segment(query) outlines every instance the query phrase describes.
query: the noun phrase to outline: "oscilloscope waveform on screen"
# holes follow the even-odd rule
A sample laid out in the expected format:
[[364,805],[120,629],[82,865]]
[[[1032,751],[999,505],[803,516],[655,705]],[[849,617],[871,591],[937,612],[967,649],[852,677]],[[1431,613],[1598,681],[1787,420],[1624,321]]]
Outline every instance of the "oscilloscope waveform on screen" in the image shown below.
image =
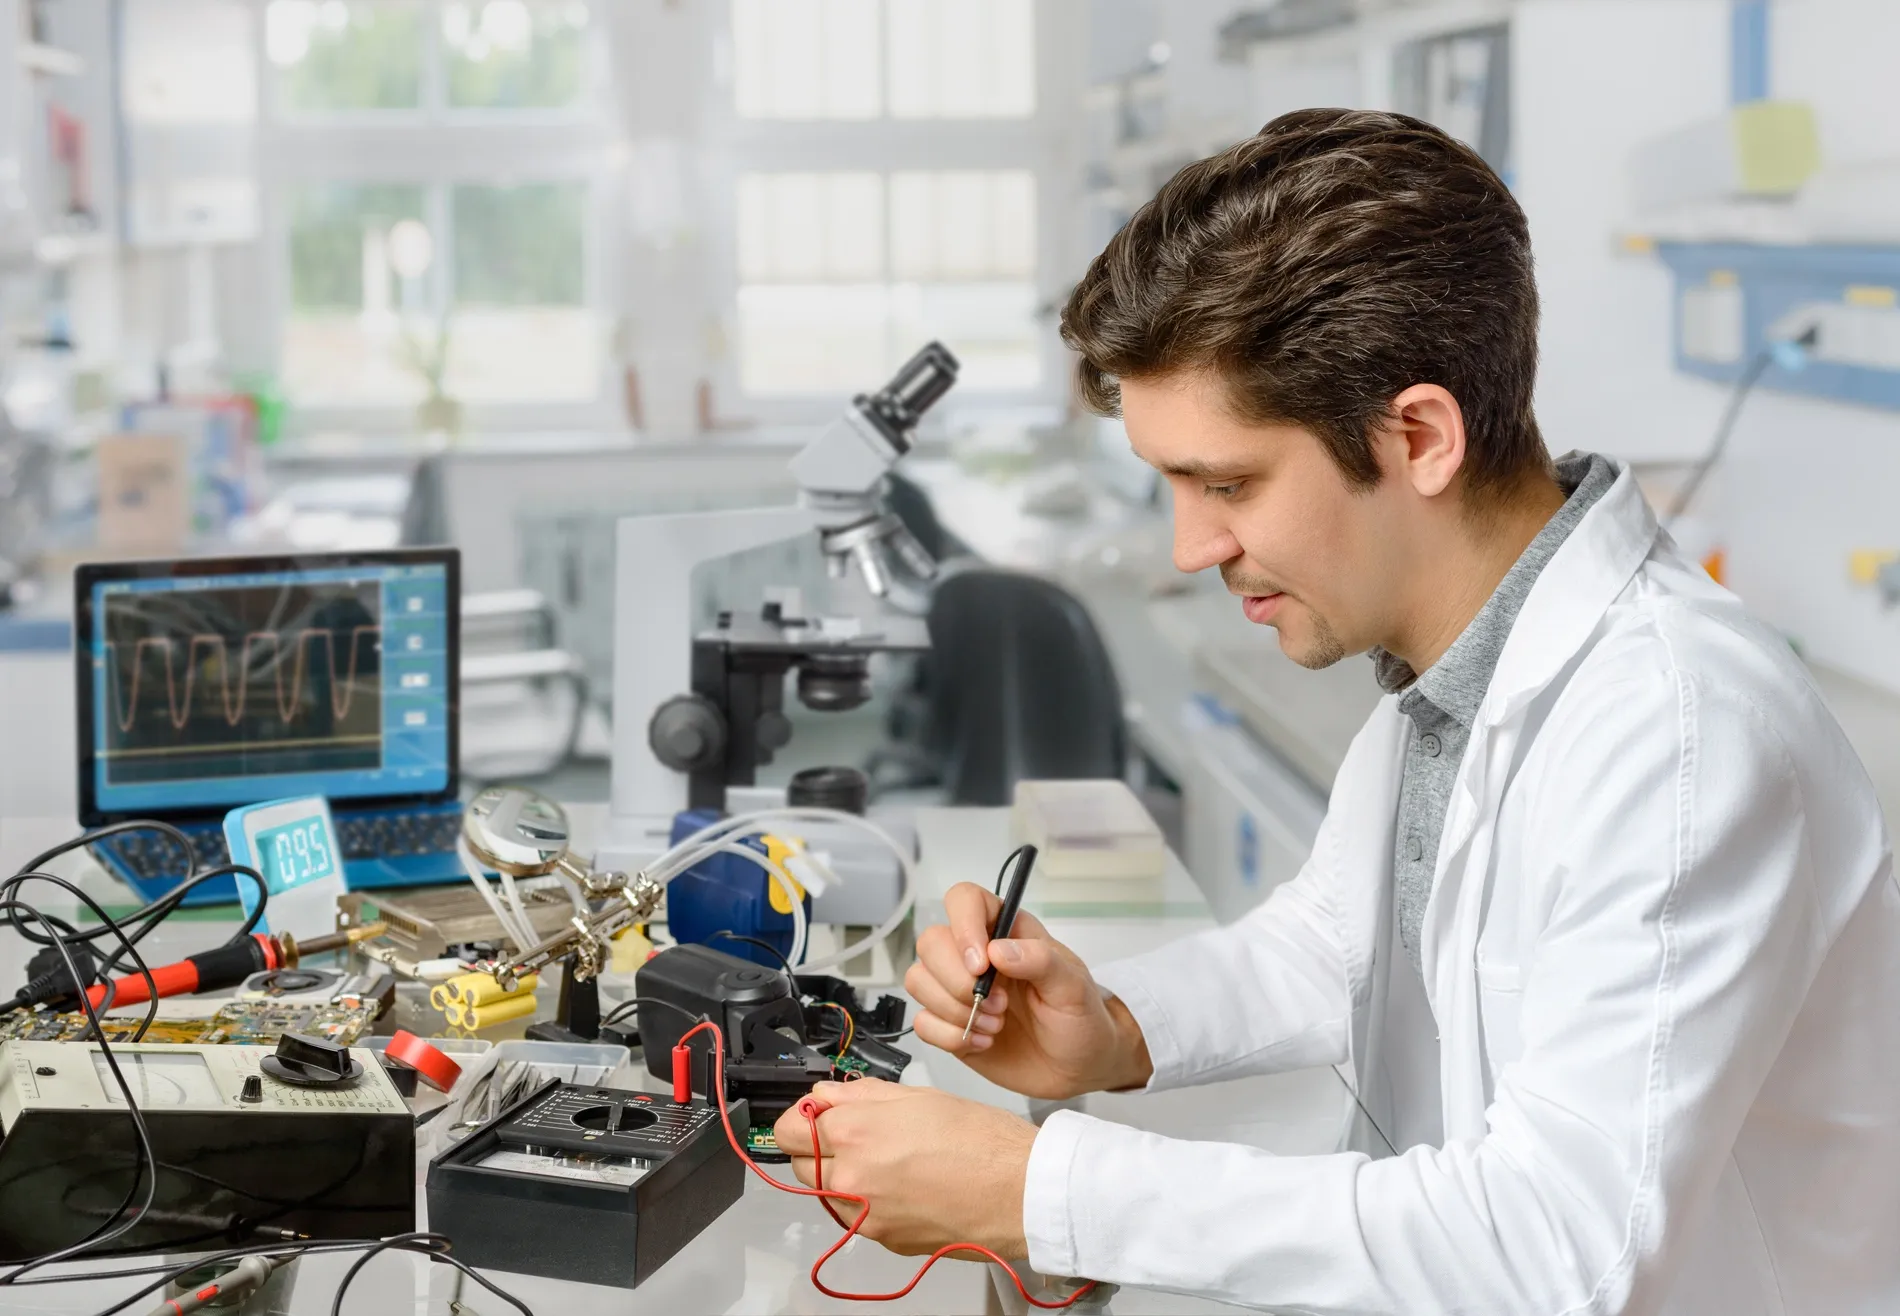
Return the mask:
[[117,595],[106,598],[95,660],[98,759],[103,781],[114,786],[379,769],[383,762],[386,649],[391,632],[378,582],[354,581],[309,585],[238,585]]
[[338,673],[337,631],[318,628],[301,629],[293,643],[294,665],[287,698],[281,632],[256,630],[243,636],[237,665],[236,692],[233,697],[229,637],[215,632],[196,634],[187,638],[182,706],[173,660],[177,639],[164,636],[138,638],[134,646],[129,693],[124,690],[117,642],[105,641],[104,647],[114,720],[120,733],[130,732],[137,719],[148,648],[163,650],[168,717],[174,729],[183,730],[192,717],[194,688],[202,665],[197,660],[200,647],[217,650],[222,716],[227,726],[235,727],[244,719],[252,683],[250,666],[254,645],[267,640],[277,654],[271,666],[278,718],[288,725],[303,708],[310,642],[321,638],[328,655],[330,714],[339,721],[347,717],[357,693],[363,639],[372,637],[380,644],[381,625],[354,626],[349,636],[347,675]]

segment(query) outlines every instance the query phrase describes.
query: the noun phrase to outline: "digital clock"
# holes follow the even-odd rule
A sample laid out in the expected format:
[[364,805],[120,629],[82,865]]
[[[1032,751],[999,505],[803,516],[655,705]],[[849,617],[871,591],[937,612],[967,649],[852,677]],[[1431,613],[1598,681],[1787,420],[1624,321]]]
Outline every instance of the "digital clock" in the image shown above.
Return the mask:
[[[263,876],[270,897],[259,930],[306,938],[334,931],[338,897],[345,892],[343,859],[327,801],[322,795],[263,802],[232,810],[222,823],[232,862],[254,868]],[[257,903],[256,884],[241,879],[237,885],[247,916]]]

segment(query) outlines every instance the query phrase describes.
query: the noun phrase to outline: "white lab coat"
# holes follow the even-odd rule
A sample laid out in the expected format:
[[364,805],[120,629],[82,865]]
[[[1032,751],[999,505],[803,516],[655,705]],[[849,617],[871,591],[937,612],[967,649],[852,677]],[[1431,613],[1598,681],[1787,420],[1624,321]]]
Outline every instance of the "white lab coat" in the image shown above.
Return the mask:
[[[1505,647],[1454,786],[1423,931],[1424,981],[1440,1034],[1444,1144],[1374,1161],[1356,1152],[1286,1159],[1243,1147],[1171,1140],[1065,1111],[1050,1117],[1034,1144],[1023,1208],[1036,1269],[1190,1292],[1280,1311],[1508,1316],[1633,1313],[1697,1316],[1893,1316],[1900,1311],[1900,902],[1884,827],[1866,774],[1789,647],[1675,550],[1625,470],[1541,573]],[[1350,746],[1312,855],[1300,874],[1242,920],[1096,971],[1144,1028],[1159,1089],[1304,1066],[1375,1063],[1390,912],[1393,833],[1408,723],[1388,697]]]

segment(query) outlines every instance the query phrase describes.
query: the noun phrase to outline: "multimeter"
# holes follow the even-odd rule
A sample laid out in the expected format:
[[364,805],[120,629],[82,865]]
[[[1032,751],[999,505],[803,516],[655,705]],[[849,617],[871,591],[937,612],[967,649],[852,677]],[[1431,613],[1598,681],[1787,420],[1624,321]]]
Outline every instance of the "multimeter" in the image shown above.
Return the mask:
[[[338,897],[346,892],[343,857],[327,800],[321,796],[304,796],[253,804],[229,811],[222,825],[232,862],[256,869],[264,879],[270,898],[258,930],[307,938],[334,930]],[[241,879],[236,885],[247,916],[258,904],[256,884]]]

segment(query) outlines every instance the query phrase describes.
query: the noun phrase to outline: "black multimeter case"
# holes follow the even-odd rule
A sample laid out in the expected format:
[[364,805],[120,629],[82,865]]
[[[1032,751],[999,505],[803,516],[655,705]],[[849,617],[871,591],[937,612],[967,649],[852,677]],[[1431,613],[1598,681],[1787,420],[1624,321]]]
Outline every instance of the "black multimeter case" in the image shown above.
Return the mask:
[[[556,1079],[490,1121],[430,1163],[426,1189],[430,1229],[453,1239],[455,1255],[475,1267],[626,1288],[637,1287],[741,1198],[746,1170],[728,1140],[717,1107],[703,1101],[675,1103],[669,1095],[567,1083]],[[735,1129],[749,1126],[745,1101],[727,1106]]]

